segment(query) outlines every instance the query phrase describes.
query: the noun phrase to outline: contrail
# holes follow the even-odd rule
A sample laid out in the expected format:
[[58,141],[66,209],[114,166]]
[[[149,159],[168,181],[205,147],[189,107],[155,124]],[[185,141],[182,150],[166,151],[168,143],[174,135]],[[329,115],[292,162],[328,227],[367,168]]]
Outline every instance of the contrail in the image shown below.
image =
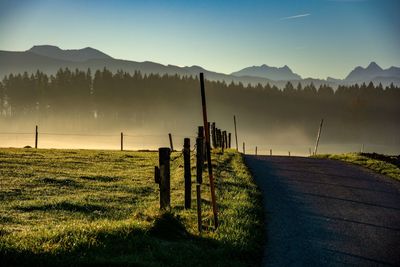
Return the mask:
[[309,13],[305,13],[307,14],[302,14],[286,17],[280,18],[280,20],[284,20],[293,19],[305,17],[312,15]]

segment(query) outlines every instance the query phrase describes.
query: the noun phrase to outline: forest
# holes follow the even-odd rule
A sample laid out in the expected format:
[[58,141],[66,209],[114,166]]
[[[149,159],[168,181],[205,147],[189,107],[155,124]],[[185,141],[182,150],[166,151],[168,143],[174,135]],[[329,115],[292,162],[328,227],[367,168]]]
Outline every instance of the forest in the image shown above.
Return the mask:
[[[197,126],[202,124],[200,94],[198,77],[178,76],[152,74],[144,75],[137,71],[132,74],[122,71],[114,73],[106,69],[93,72],[77,70],[61,69],[54,75],[48,75],[39,71],[34,74],[9,74],[0,83],[0,130],[15,129],[22,129],[30,123],[38,123],[54,130],[86,132],[90,131],[117,132],[122,129],[152,131],[194,132]],[[241,134],[251,136],[257,133],[258,139],[289,136],[288,133],[297,134],[299,139],[313,139],[321,117],[326,121],[325,139],[331,142],[366,142],[396,146],[400,146],[400,104],[400,89],[392,85],[385,88],[381,85],[367,84],[343,86],[334,89],[328,86],[315,87],[312,83],[303,87],[299,84],[288,82],[282,90],[268,84],[255,86],[233,83],[206,81],[206,90],[210,121],[214,121],[221,127],[231,131],[233,114],[237,116]],[[289,140],[281,142],[293,142],[292,138],[284,137]]]

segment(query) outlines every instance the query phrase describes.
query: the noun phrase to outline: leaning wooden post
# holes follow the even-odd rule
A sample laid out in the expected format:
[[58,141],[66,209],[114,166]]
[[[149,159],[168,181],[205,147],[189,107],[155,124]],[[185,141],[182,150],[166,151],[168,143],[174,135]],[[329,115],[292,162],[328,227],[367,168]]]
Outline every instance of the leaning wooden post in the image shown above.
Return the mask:
[[314,155],[317,155],[317,151],[319,143],[321,133],[322,129],[323,123],[324,120],[322,118],[319,128],[317,137],[314,153]]
[[198,226],[198,230],[201,234],[202,228],[202,223],[201,202],[201,191],[202,177],[204,160],[203,141],[203,133],[204,129],[200,125],[199,129],[198,136],[196,140],[196,151],[197,149],[196,158],[196,186],[197,204]]
[[169,135],[169,139],[171,152],[174,151],[172,137],[171,133],[167,134]]
[[122,152],[123,150],[123,132],[121,132],[120,137],[120,146]]
[[231,146],[231,133],[229,133],[228,136],[228,147],[230,150]]
[[184,146],[183,150],[184,162],[184,173],[185,193],[185,209],[190,209],[191,207],[191,175],[190,156],[190,139],[188,138],[184,138]]
[[164,148],[159,148],[159,167],[155,166],[155,182],[159,184],[160,192],[160,209],[166,209],[170,207],[170,155],[171,151],[170,148]]
[[245,142],[243,142],[243,154],[245,154]]
[[218,226],[218,214],[216,200],[215,190],[214,179],[212,170],[211,155],[210,137],[209,133],[207,115],[206,101],[204,83],[204,74],[200,72],[200,79],[201,95],[202,101],[203,119],[205,130],[206,135],[205,137],[207,157],[207,168],[208,168],[210,184],[211,196],[213,211],[215,228],[219,227]]
[[235,133],[236,147],[237,152],[238,150],[238,144],[237,131],[236,122],[236,118],[234,114],[234,127]]
[[38,145],[38,127],[36,124],[35,133],[35,149],[37,149]]

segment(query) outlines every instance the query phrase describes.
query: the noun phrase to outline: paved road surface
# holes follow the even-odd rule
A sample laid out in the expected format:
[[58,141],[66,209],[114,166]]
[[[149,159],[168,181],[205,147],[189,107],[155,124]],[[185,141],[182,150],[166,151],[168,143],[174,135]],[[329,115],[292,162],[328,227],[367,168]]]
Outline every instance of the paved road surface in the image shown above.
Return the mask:
[[264,255],[264,266],[341,266],[345,265],[368,266],[400,266],[400,182],[391,179],[358,166],[331,160],[293,157],[245,156],[246,161],[263,193],[266,218],[266,228],[267,242]]

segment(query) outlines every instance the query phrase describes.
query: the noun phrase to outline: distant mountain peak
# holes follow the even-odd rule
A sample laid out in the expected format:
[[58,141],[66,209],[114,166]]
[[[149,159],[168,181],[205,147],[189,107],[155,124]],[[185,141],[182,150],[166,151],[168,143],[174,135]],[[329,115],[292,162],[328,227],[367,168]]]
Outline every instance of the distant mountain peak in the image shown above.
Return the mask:
[[391,67],[387,69],[382,69],[376,62],[372,61],[366,68],[359,66],[349,73],[349,74],[345,79],[345,81],[350,82],[367,82],[376,80],[378,78],[396,78],[396,79],[400,78],[400,69],[396,67]]
[[39,55],[44,56],[55,59],[58,59],[66,61],[77,62],[84,62],[89,60],[102,59],[111,59],[111,57],[100,51],[90,47],[86,47],[82,49],[78,49],[64,50],[57,46],[51,45],[36,45],[27,51]]
[[293,72],[286,64],[282,67],[271,67],[265,64],[263,64],[259,66],[254,66],[245,68],[239,71],[231,73],[231,75],[238,76],[238,77],[242,76],[246,76],[266,78],[272,80],[276,81],[287,80],[301,80],[301,76],[297,74],[293,73]]
[[366,69],[373,70],[377,70],[382,71],[382,69],[377,63],[373,61],[373,62],[370,63]]

